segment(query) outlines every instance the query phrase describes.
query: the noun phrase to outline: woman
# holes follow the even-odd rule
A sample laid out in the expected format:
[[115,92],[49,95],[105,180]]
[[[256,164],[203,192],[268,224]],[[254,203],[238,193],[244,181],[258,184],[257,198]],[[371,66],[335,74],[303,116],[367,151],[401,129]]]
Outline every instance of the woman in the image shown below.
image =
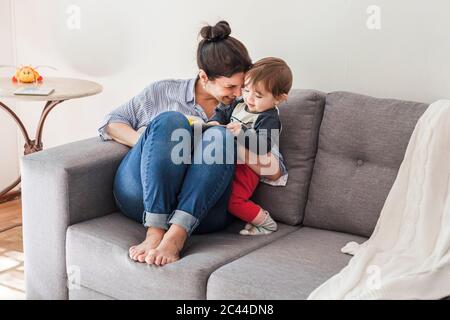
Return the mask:
[[[115,177],[113,190],[117,206],[123,214],[147,227],[146,239],[140,244],[129,248],[129,257],[135,261],[158,265],[164,265],[178,260],[180,252],[188,236],[193,233],[204,233],[218,231],[229,225],[234,220],[226,211],[234,170],[234,163],[192,164],[175,164],[171,159],[171,151],[178,142],[170,140],[173,130],[184,128],[192,135],[192,130],[185,115],[200,117],[206,122],[213,114],[218,104],[228,105],[240,96],[245,72],[251,67],[251,60],[245,47],[240,41],[230,36],[231,30],[227,22],[221,21],[214,26],[206,26],[201,29],[200,33],[203,38],[199,44],[197,54],[199,73],[196,78],[187,80],[166,80],[153,83],[146,88],[138,95],[109,114],[99,131],[103,140],[113,139],[132,148],[122,160]],[[194,147],[216,147],[226,149],[222,143],[233,136],[223,127],[212,127],[207,130],[215,130],[214,135],[220,134],[223,138],[208,141],[202,137],[202,141]],[[136,130],[147,125],[145,132],[141,136]],[[279,173],[268,178],[278,179]]]

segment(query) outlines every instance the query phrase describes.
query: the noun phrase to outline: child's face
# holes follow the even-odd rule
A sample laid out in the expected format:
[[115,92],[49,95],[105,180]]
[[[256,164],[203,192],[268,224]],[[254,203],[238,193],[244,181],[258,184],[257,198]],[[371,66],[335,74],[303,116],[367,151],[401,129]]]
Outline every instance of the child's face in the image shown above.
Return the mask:
[[250,112],[263,112],[272,108],[280,103],[286,99],[288,95],[284,95],[281,97],[274,97],[272,93],[265,90],[265,88],[261,85],[256,85],[250,84],[251,82],[247,77],[245,84],[243,91],[242,90],[244,100]]

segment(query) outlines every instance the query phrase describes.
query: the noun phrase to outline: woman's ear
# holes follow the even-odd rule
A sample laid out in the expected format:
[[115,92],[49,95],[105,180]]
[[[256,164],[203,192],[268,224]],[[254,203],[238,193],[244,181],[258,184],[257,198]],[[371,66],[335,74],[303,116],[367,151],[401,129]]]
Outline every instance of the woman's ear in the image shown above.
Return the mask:
[[201,81],[202,86],[205,86],[209,79],[205,71],[201,69],[199,71],[199,77]]

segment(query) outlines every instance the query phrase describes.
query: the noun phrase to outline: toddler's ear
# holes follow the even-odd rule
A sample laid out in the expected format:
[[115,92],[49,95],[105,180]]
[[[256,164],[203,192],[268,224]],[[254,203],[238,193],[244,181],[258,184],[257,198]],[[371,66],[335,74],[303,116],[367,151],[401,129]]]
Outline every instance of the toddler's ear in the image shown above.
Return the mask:
[[281,94],[279,97],[278,95],[276,99],[277,101],[277,105],[281,103],[286,101],[288,97],[288,94]]

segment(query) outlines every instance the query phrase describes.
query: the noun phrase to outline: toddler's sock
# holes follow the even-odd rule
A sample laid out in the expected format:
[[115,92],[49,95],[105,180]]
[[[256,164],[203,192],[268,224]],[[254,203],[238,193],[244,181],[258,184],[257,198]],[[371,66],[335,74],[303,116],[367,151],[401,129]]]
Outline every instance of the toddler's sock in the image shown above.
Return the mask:
[[248,223],[246,224],[243,230],[239,231],[241,235],[264,235],[272,233],[277,230],[277,224],[266,210],[264,210],[266,214],[266,216],[264,220],[261,224],[257,225],[252,225],[254,224]]

